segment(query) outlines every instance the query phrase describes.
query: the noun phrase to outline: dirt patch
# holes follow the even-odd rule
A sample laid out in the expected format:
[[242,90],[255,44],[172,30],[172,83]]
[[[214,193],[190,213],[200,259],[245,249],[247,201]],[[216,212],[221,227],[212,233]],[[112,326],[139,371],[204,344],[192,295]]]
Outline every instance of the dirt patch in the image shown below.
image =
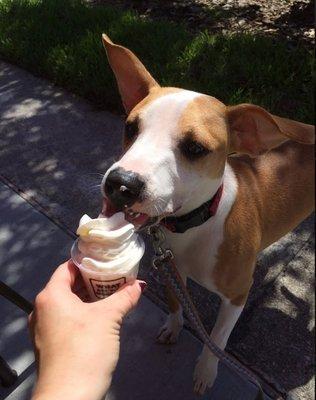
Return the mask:
[[315,37],[314,16],[314,0],[270,0],[264,2],[260,0],[187,0],[166,1],[152,0],[147,1],[137,0],[90,0],[89,2],[95,5],[102,4],[110,4],[125,9],[135,10],[143,17],[154,19],[165,19],[178,23],[183,23],[193,32],[204,30],[214,33],[244,32],[257,33],[262,33],[285,39],[291,44],[302,42],[309,47],[313,46]]

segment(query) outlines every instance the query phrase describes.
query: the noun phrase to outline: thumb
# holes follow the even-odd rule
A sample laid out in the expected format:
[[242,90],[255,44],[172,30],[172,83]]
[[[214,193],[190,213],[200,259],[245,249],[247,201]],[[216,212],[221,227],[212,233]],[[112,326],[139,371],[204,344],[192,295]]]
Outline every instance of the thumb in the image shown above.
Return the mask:
[[113,310],[119,312],[123,318],[130,310],[136,306],[138,302],[143,291],[147,285],[144,281],[135,280],[134,282],[128,283],[120,288],[120,289],[110,296],[105,299],[96,303],[100,306],[103,307],[105,304]]

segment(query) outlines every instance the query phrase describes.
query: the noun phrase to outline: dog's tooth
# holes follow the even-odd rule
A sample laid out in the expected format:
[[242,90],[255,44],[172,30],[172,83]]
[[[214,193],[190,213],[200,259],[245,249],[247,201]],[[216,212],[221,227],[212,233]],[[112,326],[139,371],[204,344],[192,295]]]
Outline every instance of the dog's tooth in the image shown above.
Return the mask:
[[127,211],[125,211],[127,215],[128,213],[128,216],[134,219],[139,217],[141,214],[142,213],[131,211],[133,210],[126,210]]

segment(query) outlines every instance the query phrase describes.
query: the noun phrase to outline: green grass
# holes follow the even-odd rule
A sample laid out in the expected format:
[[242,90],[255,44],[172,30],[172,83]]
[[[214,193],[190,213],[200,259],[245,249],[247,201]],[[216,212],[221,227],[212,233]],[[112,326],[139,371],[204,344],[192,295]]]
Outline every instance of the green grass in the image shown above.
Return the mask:
[[288,48],[286,43],[276,41],[272,38],[247,34],[229,35],[211,35],[205,32],[194,34],[188,32],[185,27],[166,22],[154,22],[146,20],[131,12],[126,12],[106,6],[90,7],[80,0],[0,0],[0,57],[27,69],[36,74],[48,78],[57,84],[92,101],[100,107],[112,110],[121,110],[120,101],[112,73],[108,65],[101,41],[101,33],[106,32],[114,41],[130,48],[137,54],[154,76],[162,85],[177,86],[210,94],[229,104],[244,102],[251,102],[262,106],[277,114],[308,122],[313,122],[313,89],[312,85],[313,53],[302,47]]

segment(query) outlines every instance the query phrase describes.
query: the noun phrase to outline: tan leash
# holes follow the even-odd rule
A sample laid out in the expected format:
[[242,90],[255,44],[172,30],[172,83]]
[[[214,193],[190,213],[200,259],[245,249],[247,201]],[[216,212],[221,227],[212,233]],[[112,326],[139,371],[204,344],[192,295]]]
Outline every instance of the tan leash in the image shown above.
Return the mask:
[[251,381],[258,388],[258,392],[256,396],[255,400],[264,400],[264,394],[261,386],[256,377],[252,372],[233,357],[222,350],[214,343],[205,329],[202,322],[180,275],[179,274],[175,264],[173,254],[171,250],[165,247],[166,238],[162,228],[158,225],[154,225],[149,228],[148,231],[152,238],[155,255],[153,259],[153,266],[161,275],[168,286],[174,293],[182,307],[188,319],[200,338],[216,357],[224,364],[239,375],[242,379]]

